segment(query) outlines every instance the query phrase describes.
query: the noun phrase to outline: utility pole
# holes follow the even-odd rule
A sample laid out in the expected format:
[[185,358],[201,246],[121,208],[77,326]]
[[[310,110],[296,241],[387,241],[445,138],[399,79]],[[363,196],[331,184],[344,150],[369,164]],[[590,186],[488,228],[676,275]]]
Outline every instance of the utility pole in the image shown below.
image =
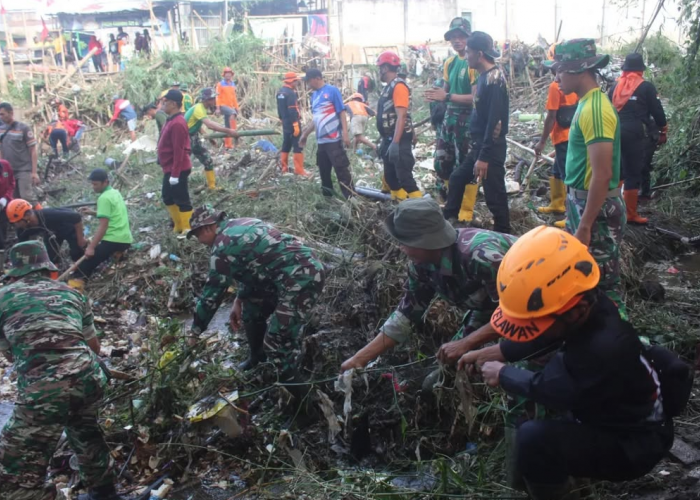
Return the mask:
[[600,36],[601,40],[600,45],[602,46],[604,45],[604,41],[605,31],[604,32],[605,24],[605,16],[606,4],[606,0],[603,0],[602,9],[602,17],[600,29]]
[[645,16],[646,4],[646,0],[642,0],[642,10],[640,28],[640,37],[643,36],[645,25]]

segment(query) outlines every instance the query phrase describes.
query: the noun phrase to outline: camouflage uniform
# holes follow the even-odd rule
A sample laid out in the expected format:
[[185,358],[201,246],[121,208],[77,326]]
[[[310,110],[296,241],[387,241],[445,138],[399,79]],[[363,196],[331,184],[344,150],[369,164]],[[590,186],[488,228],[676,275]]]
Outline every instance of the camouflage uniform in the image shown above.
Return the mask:
[[[283,372],[295,366],[300,350],[300,331],[323,289],[325,275],[323,266],[310,249],[291,236],[283,233],[259,220],[251,218],[241,218],[218,222],[218,234],[212,249],[208,279],[196,307],[192,331],[198,333],[205,330],[222,301],[225,292],[235,281],[238,287],[237,296],[243,303],[243,321],[247,332],[256,329],[256,325],[263,324],[271,317],[267,331],[266,341],[273,350],[273,361]],[[198,209],[192,220],[193,231],[202,226],[200,218],[212,217],[212,213]]]
[[[600,215],[591,231],[590,252],[600,267],[601,275],[600,281],[598,286],[605,290],[606,294],[618,306],[622,319],[627,319],[626,307],[621,295],[620,247],[623,239],[626,226],[626,211],[623,199],[619,197],[607,198],[601,209]],[[586,200],[569,195],[566,199],[566,230],[571,234],[575,234],[578,227],[586,205]]]
[[203,139],[198,131],[196,134],[190,134],[191,148],[191,153],[203,166],[206,171],[214,171],[214,162],[209,152],[203,143]]
[[19,280],[0,289],[0,351],[11,352],[18,377],[18,399],[12,416],[5,426],[0,437],[0,481],[3,499],[22,500],[53,498],[55,494],[53,486],[44,486],[48,464],[64,429],[71,447],[79,459],[81,480],[88,486],[95,487],[112,484],[114,479],[110,467],[110,454],[97,421],[98,406],[107,381],[95,355],[86,343],[95,337],[92,312],[86,297],[67,286],[33,271],[42,270],[57,270],[48,259],[43,243],[32,241],[16,245],[11,251],[12,269],[9,274]]
[[[434,161],[434,168],[438,178],[437,183],[438,189],[444,189],[455,166],[464,161],[468,153],[470,144],[470,122],[473,106],[451,103],[447,103],[445,114],[442,124],[438,131]],[[452,82],[455,88],[450,87],[450,92],[457,94],[471,94],[471,87],[476,84],[477,75],[474,70],[468,68],[465,62],[454,55],[444,63],[444,82]]]
[[496,282],[498,268],[504,255],[516,241],[516,237],[486,230],[471,228],[459,229],[456,243],[443,250],[440,265],[427,264],[417,265],[410,262],[407,282],[404,294],[399,305],[382,327],[383,333],[397,342],[404,342],[411,333],[411,323],[419,323],[436,295],[451,304],[468,310],[464,317],[462,326],[454,338],[458,339],[488,322],[498,303],[498,296]]

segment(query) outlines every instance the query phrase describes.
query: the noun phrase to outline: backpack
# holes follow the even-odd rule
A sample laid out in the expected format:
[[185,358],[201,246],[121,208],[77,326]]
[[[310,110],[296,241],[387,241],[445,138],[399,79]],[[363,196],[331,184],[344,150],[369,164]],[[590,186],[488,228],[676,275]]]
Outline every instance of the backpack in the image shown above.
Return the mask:
[[565,129],[569,129],[570,128],[574,118],[578,104],[572,104],[574,105],[561,106],[557,111],[556,116],[556,120],[559,126]]

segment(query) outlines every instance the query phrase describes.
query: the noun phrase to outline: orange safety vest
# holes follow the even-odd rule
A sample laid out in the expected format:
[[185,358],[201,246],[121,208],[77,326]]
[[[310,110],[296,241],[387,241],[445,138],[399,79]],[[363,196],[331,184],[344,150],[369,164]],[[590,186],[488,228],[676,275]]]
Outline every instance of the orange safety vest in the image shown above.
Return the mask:
[[353,116],[368,116],[365,104],[359,101],[351,100],[347,104]]
[[228,82],[224,79],[217,84],[216,90],[218,95],[216,101],[217,106],[228,106],[238,111],[239,106],[237,100],[236,87],[234,81]]

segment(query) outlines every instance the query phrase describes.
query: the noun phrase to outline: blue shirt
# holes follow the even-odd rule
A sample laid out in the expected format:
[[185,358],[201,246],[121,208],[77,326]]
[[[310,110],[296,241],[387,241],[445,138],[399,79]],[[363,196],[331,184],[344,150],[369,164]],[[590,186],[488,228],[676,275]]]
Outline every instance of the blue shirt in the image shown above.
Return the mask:
[[128,121],[132,120],[137,118],[137,114],[133,107],[129,105],[122,110],[121,109],[120,115],[123,120]]
[[342,129],[339,114],[345,110],[341,94],[337,88],[326,83],[324,86],[312,94],[312,111],[318,144],[322,144],[338,142],[342,139]]

